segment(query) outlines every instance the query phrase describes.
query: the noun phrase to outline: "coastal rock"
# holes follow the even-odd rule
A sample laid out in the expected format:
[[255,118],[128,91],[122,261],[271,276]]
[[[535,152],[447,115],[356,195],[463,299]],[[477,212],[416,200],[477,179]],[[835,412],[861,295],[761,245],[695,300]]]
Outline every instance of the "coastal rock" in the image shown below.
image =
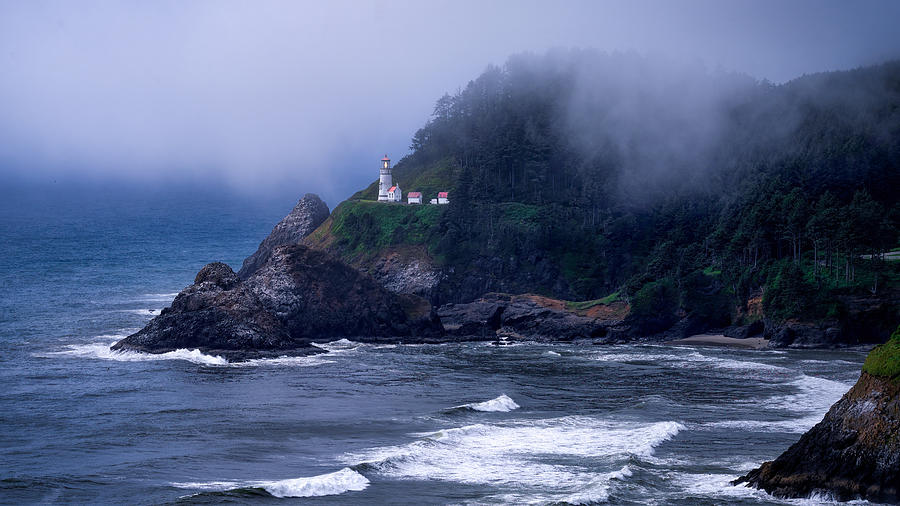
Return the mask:
[[579,314],[567,308],[564,302],[535,295],[510,295],[489,293],[474,302],[463,304],[447,304],[440,307],[437,311],[448,333],[459,336],[470,336],[480,338],[491,338],[501,336],[538,341],[566,341],[580,339],[604,337],[608,334],[610,328],[621,324],[621,318],[617,315],[607,318]]
[[181,348],[193,348],[239,358],[249,353],[272,353],[290,350],[309,351],[312,341],[325,341],[347,337],[363,341],[415,342],[442,335],[444,329],[428,302],[416,296],[394,294],[381,287],[376,281],[325,253],[299,245],[276,247],[262,266],[245,280],[240,280],[227,265],[220,263],[208,264],[198,273],[194,284],[184,289],[166,309],[138,332],[115,344],[113,348],[159,353]]
[[823,420],[774,461],[766,463],[735,481],[763,489],[774,495],[784,497],[807,497],[814,493],[825,492],[840,500],[863,498],[871,501],[896,503],[900,502],[900,398],[900,382],[891,378],[871,375],[864,372],[854,387],[828,411]]
[[307,193],[299,201],[290,213],[286,216],[274,227],[272,231],[261,243],[256,252],[245,259],[242,266],[237,275],[241,279],[246,279],[264,264],[275,248],[285,245],[296,244],[312,232],[328,218],[329,210],[326,204],[315,194]]
[[808,323],[804,322],[789,322],[778,325],[767,322],[765,333],[766,338],[769,339],[769,347],[776,348],[797,348],[801,349],[824,348],[835,348],[859,343],[857,340],[846,339],[837,322]]
[[726,336],[740,339],[744,339],[761,335],[765,332],[765,326],[763,320],[758,320],[748,325],[741,325],[728,327],[722,331],[722,334]]
[[420,246],[412,246],[399,249],[395,248],[388,251],[372,260],[367,272],[389,290],[395,293],[413,294],[430,299],[441,278],[441,270],[433,265],[424,247]]

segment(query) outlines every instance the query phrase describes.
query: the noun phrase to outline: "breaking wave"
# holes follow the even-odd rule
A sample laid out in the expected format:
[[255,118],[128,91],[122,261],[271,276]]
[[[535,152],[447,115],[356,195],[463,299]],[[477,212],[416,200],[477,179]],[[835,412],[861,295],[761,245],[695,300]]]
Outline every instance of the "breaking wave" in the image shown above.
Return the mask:
[[110,347],[128,334],[119,336],[109,335],[99,337],[108,338],[115,337],[113,341],[106,340],[89,344],[67,345],[63,351],[48,352],[37,356],[48,357],[54,357],[63,356],[124,362],[145,362],[171,360],[182,360],[200,365],[213,366],[250,367],[265,366],[313,366],[327,364],[334,362],[317,356],[283,356],[274,358],[252,359],[244,361],[232,362],[218,355],[203,354],[199,349],[179,349],[169,352],[157,354],[128,350],[112,350]]
[[798,391],[787,395],[778,395],[758,402],[759,408],[766,411],[775,411],[791,417],[785,420],[730,420],[706,423],[705,427],[720,428],[735,428],[755,432],[767,432],[771,431],[795,433],[804,433],[822,420],[829,408],[843,396],[853,385],[827,379],[810,376],[804,374],[785,385],[793,387]]
[[351,491],[362,491],[368,487],[369,481],[365,476],[347,467],[338,471],[316,476],[274,481],[227,481],[170,483],[177,488],[205,491],[224,491],[251,488],[263,489],[273,496],[281,498],[286,497],[311,497],[337,495]]
[[[594,418],[572,416],[545,420],[524,420],[493,424],[480,424],[451,428],[432,433],[414,434],[419,439],[404,445],[383,447],[344,456],[346,461],[395,479],[436,480],[511,488],[542,500],[580,503],[606,500],[613,481],[625,479],[632,474],[628,466],[631,459],[649,457],[658,445],[672,438],[684,429],[684,425],[672,421],[652,423],[623,423],[599,420]],[[508,496],[512,502],[520,502]]]
[[109,348],[118,341],[105,341],[96,343],[77,345],[67,345],[65,350],[47,353],[46,355],[57,356],[65,356],[126,362],[158,361],[165,360],[182,360],[202,365],[229,365],[228,361],[220,356],[204,354],[198,350],[180,349],[174,351],[158,354],[146,353],[128,350],[113,350]]
[[335,341],[323,343],[310,343],[316,347],[332,353],[337,353],[351,351],[355,350],[361,346],[361,343],[354,342],[344,338]]
[[461,409],[488,412],[508,412],[516,409],[520,407],[514,400],[504,394],[490,400],[476,403],[472,403],[456,406],[451,409]]
[[675,368],[695,368],[704,366],[718,369],[767,372],[790,373],[791,369],[761,362],[737,360],[715,356],[708,356],[696,351],[682,354],[667,352],[657,353],[657,348],[649,348],[647,353],[625,352],[627,353],[615,352],[611,353],[603,352],[593,356],[592,360],[615,362],[652,362],[657,364]]

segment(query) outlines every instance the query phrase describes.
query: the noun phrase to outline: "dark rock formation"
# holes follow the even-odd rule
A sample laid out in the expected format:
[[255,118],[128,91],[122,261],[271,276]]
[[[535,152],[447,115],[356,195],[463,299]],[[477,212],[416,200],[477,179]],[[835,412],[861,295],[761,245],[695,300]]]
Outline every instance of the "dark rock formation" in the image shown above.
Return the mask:
[[174,300],[171,307],[165,309],[143,329],[115,344],[112,349],[129,349],[157,353],[183,348],[197,348],[235,358],[288,351],[310,351],[311,342],[349,337],[364,341],[413,342],[441,336],[444,330],[428,302],[418,297],[392,294],[369,277],[325,253],[299,245],[277,247],[261,267],[243,281],[224,263],[207,264],[198,274],[194,284],[184,289]]
[[802,436],[800,440],[774,461],[766,463],[735,482],[763,489],[776,496],[791,497],[805,497],[816,492],[825,492],[840,500],[862,498],[878,502],[900,503],[900,383],[895,379],[864,373],[854,387],[830,409],[822,421]]
[[260,244],[257,251],[244,260],[242,267],[237,274],[239,278],[246,279],[264,264],[275,248],[285,245],[296,244],[312,232],[328,218],[329,210],[327,206],[317,195],[308,193],[299,201],[292,211],[277,224],[272,231]]
[[414,246],[404,246],[390,248],[359,266],[390,291],[397,293],[415,294],[430,300],[441,278],[441,270],[435,266],[425,247],[420,245]]
[[840,296],[836,317],[821,321],[795,321],[777,322],[765,319],[765,337],[770,340],[769,347],[782,348],[829,348],[882,343],[885,335],[890,334],[896,321],[900,320],[900,292],[884,290],[878,296],[857,294]]
[[478,300],[465,304],[448,304],[440,307],[437,311],[448,333],[457,336],[467,336],[475,338],[493,339],[499,336],[536,341],[566,341],[607,336],[610,327],[622,324],[618,314],[608,318],[602,318],[595,315],[580,314],[566,308],[564,302],[533,295],[488,294]]
[[763,320],[758,320],[748,325],[731,326],[722,331],[722,334],[728,337],[743,339],[749,338],[762,335],[765,330],[765,326]]

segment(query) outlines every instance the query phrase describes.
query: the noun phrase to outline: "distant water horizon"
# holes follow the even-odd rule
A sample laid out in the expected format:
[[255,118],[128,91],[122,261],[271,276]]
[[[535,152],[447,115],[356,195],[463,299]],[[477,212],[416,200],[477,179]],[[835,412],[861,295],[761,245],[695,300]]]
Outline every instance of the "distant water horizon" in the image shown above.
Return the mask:
[[305,502],[328,504],[646,504],[805,504],[828,500],[782,501],[756,490],[730,486],[729,481],[782,452],[818,420],[858,377],[865,351],[742,350],[656,346],[523,343],[499,348],[485,343],[394,346],[365,345],[346,340],[318,343],[323,354],[235,363],[191,349],[159,355],[109,351],[109,345],[143,326],[175,297],[205,263],[222,260],[236,269],[298,199],[243,199],[215,192],[135,192],[13,196],[0,202],[0,282],[4,288],[0,309],[0,446],[5,454],[0,473],[0,503],[98,503],[179,504]]

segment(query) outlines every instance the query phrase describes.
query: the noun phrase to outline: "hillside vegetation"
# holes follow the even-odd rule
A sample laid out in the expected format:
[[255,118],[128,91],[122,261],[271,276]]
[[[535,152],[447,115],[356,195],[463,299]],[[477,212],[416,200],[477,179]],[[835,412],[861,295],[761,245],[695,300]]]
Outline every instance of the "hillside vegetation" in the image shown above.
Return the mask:
[[874,376],[880,376],[894,379],[896,381],[900,381],[900,327],[899,325],[886,343],[878,346],[869,353],[864,364],[863,371]]
[[[444,210],[347,202],[336,210],[331,228],[336,248],[343,252],[365,252],[404,242],[424,244],[446,274],[433,298],[435,302],[462,302],[489,292],[536,293],[567,300],[594,301],[615,292],[632,303],[632,311],[657,317],[649,330],[664,328],[684,313],[717,323],[758,318],[747,311],[746,302],[762,292],[765,315],[772,318],[839,318],[847,312],[844,302],[848,296],[880,296],[897,291],[900,269],[884,253],[898,247],[900,163],[900,63],[806,76],[779,86],[740,75],[676,66],[633,55],[612,55],[591,51],[559,51],[541,55],[516,55],[502,67],[491,67],[457,94],[438,99],[431,119],[412,137],[411,153],[397,163],[393,175],[405,192],[451,190],[451,204]],[[377,182],[352,198],[374,200]]]

